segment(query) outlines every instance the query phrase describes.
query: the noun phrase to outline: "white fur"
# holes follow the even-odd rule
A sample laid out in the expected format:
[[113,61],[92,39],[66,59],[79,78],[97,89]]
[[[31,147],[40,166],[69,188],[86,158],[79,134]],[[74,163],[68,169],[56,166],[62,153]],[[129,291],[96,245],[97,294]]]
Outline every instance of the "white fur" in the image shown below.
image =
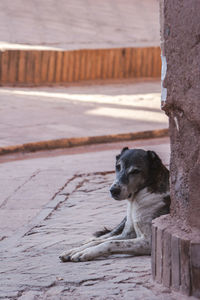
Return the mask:
[[63,253],[60,257],[63,261],[84,261],[91,260],[97,257],[102,256],[106,256],[112,254],[128,254],[135,255],[150,254],[151,250],[151,223],[154,215],[164,204],[162,200],[165,194],[159,194],[151,193],[145,188],[134,197],[128,200],[127,213],[127,220],[124,229],[122,233],[116,236],[110,236],[110,234],[105,235],[101,237],[95,239],[79,247]]

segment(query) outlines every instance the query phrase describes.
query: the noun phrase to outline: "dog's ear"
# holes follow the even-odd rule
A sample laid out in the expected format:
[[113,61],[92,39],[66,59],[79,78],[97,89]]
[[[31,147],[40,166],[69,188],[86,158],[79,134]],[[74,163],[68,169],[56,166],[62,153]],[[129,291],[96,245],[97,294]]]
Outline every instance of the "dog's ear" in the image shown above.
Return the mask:
[[[169,172],[167,168],[165,167],[160,158],[154,151],[147,151],[148,159],[149,163],[149,167],[148,186],[152,188],[150,189],[154,192],[158,192],[161,193],[167,192],[169,189]],[[165,199],[168,200],[170,199]],[[169,207],[169,202],[168,205]]]
[[118,161],[121,155],[122,154],[120,154],[116,156],[116,163]]
[[156,169],[157,168],[162,165],[162,162],[158,155],[157,156],[156,152],[148,150],[147,153],[150,164],[150,168]]
[[126,151],[130,149],[128,147],[124,147],[121,151],[121,155]]
[[128,147],[124,147],[121,151],[121,153],[120,154],[116,156],[116,161],[119,160],[120,156],[126,151],[130,149]]

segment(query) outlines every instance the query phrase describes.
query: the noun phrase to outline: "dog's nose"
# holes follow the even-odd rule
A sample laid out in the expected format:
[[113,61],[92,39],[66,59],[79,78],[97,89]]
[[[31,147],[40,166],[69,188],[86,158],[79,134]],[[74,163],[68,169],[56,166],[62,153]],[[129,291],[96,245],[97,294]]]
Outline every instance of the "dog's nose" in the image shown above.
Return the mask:
[[116,197],[119,196],[120,192],[121,194],[121,189],[117,186],[113,185],[115,186],[113,186],[110,188],[110,192],[112,196],[112,197]]

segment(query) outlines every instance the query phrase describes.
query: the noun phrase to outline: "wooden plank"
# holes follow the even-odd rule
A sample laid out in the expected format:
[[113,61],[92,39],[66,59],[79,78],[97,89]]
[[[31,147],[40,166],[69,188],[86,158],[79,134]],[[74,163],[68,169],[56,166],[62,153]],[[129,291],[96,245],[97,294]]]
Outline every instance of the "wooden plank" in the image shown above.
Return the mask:
[[55,72],[55,83],[60,83],[61,81],[62,72],[63,58],[63,51],[57,51],[56,54]]
[[69,66],[69,52],[67,51],[66,50],[63,54],[63,61],[61,78],[61,82],[63,82],[63,83],[67,82],[68,78]]
[[82,50],[80,53],[80,67],[79,80],[82,81],[80,80],[85,80],[86,72],[86,66],[87,60],[86,62],[87,56],[86,50]]
[[125,61],[126,55],[126,48],[122,48],[120,52],[119,59],[119,78],[124,78]]
[[120,78],[120,61],[121,53],[121,49],[115,49],[114,63],[114,67],[113,78],[118,79],[116,78]]
[[87,61],[86,66],[86,73],[85,80],[90,80],[91,78],[91,62],[92,64],[91,57],[91,51],[93,50],[86,50],[86,58],[87,56],[86,61]]
[[81,59],[81,50],[78,50],[74,51],[74,81],[76,82],[80,80],[80,65],[81,61],[80,63]]
[[153,48],[151,46],[149,49],[148,47],[147,56],[147,63],[148,61],[147,66],[147,77],[152,77],[153,73],[153,67],[154,67],[152,63],[153,55],[152,56],[153,52]]
[[42,51],[41,60],[41,83],[43,83],[43,84],[48,82],[47,75],[48,77],[48,67],[50,55],[50,51]]
[[140,57],[141,61],[140,70],[140,77],[143,78],[145,77],[145,70],[146,66],[145,55],[145,50],[144,48],[140,48]]
[[18,71],[18,81],[20,84],[24,84],[25,83],[26,75],[26,61],[27,51],[25,50],[20,50],[19,53]]
[[68,71],[67,82],[73,82],[74,80],[74,72],[75,74],[74,70],[75,72],[74,67],[75,67],[74,65],[75,57],[74,52],[76,51],[70,51],[69,54],[69,66]]
[[136,51],[136,76],[137,78],[141,78],[142,76],[142,52],[141,48],[137,48]]
[[34,59],[34,79],[33,79],[35,84],[38,85],[41,83],[41,53],[42,55],[41,51],[33,51]]
[[90,78],[91,80],[95,80],[96,78],[96,70],[97,66],[96,61],[97,55],[96,50],[97,52],[96,48],[95,50],[91,52],[91,57],[90,55],[91,59],[91,73]]
[[26,62],[26,74],[25,83],[29,84],[33,84],[34,82],[34,54],[32,50],[31,51],[27,51]]
[[108,55],[108,61],[107,74],[107,78],[109,79],[113,78],[114,64],[114,58],[115,52],[114,54],[114,49],[110,49]]
[[154,50],[154,68],[153,77],[158,78],[156,77],[160,77],[161,73],[161,61],[160,52],[160,48],[158,47],[154,47],[153,52]]
[[161,77],[161,51],[160,47],[157,47],[157,51],[158,55],[157,53],[158,59],[158,66],[157,71],[158,69],[157,77]]
[[130,77],[131,61],[131,50],[132,50],[131,48],[127,48],[126,51],[125,63],[124,70],[124,76],[125,78],[129,78]]
[[100,54],[99,52],[100,58],[100,63],[99,67],[100,75],[100,79],[104,78],[103,77],[103,70],[104,56],[104,49],[100,49]]
[[55,81],[55,70],[56,56],[56,52],[54,51],[50,51],[49,58],[48,68],[47,81],[49,83],[54,83]]
[[9,67],[9,52],[7,49],[6,51],[2,51],[1,56],[1,83],[4,84],[8,83],[8,77],[9,73],[8,75]]
[[102,67],[102,79],[106,79],[107,78],[108,62],[108,52],[105,48],[102,52],[103,56]]
[[18,75],[18,67],[19,55],[19,51],[17,50],[9,50],[9,63],[8,78],[8,82],[11,84],[16,84]]
[[153,47],[152,50],[152,66],[153,64],[152,73],[152,77],[155,78],[156,77],[157,69],[157,65],[156,67],[157,61],[157,55],[155,47]]
[[136,76],[137,59],[137,53],[135,48],[132,48],[131,51],[131,57],[130,72],[130,76],[131,78],[135,78]]
[[102,50],[98,49],[96,51],[96,79],[100,79],[101,77],[101,72],[102,62],[101,51]]
[[149,48],[145,48],[147,47],[143,48],[143,55],[144,61],[143,72],[143,76],[144,78],[148,77],[148,71],[149,59],[148,61],[149,55],[148,56],[149,52]]

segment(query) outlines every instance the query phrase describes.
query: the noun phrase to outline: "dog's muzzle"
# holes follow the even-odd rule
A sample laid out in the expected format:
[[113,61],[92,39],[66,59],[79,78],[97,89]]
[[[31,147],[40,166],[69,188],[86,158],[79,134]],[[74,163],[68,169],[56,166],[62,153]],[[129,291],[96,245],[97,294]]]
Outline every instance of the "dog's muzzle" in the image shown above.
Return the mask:
[[115,199],[118,200],[121,192],[121,188],[116,184],[113,184],[110,189],[111,196]]

